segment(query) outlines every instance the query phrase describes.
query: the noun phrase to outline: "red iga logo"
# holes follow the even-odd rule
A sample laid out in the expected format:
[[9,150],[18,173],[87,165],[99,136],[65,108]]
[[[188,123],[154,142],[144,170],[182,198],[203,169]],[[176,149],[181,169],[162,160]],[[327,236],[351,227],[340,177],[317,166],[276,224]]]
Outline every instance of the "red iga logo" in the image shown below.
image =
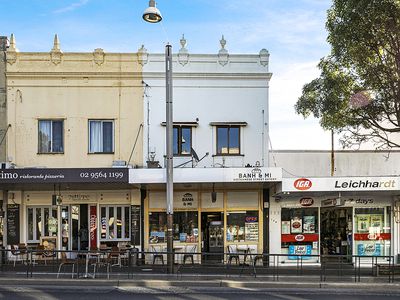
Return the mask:
[[294,187],[298,190],[300,190],[302,191],[310,189],[312,187],[312,183],[311,180],[304,178],[299,178],[301,179],[297,179],[294,183]]
[[299,242],[304,241],[305,237],[305,236],[300,234],[295,236],[295,240]]
[[304,197],[306,198],[301,198],[300,201],[300,205],[302,206],[309,207],[307,206],[311,206],[315,203],[314,202],[313,198],[312,198]]

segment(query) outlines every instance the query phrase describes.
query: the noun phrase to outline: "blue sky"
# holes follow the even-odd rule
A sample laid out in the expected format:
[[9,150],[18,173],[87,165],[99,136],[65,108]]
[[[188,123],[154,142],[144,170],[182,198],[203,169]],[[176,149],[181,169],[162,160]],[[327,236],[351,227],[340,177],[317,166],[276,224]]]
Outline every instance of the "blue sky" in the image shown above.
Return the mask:
[[300,95],[302,86],[319,75],[316,66],[320,59],[329,53],[330,48],[326,41],[327,33],[325,29],[326,11],[332,5],[331,0],[157,0],[157,6],[164,17],[162,25],[145,23],[142,19],[142,14],[149,0],[0,0],[0,35],[15,34],[18,50],[27,52],[48,51],[52,48],[53,37],[56,32],[59,36],[61,48],[64,52],[90,52],[97,48],[102,48],[107,52],[135,52],[142,44],[151,52],[163,52],[165,42],[169,41],[175,50],[180,48],[179,40],[184,33],[187,40],[187,47],[190,53],[217,53],[220,47],[219,41],[223,33],[227,43],[226,48],[231,53],[257,53],[265,47],[270,53],[270,71],[274,74],[270,83],[270,132],[273,149],[330,149],[330,134],[321,130],[316,119],[303,120],[301,116],[296,115],[293,107]]

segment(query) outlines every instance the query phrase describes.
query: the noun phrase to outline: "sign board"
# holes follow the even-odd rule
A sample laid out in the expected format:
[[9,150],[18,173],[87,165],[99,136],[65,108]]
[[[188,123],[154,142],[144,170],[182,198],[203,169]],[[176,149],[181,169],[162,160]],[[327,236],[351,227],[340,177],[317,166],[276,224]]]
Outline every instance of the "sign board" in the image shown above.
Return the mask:
[[93,205],[91,205],[90,208],[90,248],[92,249],[96,249],[97,247],[97,207]]
[[131,205],[131,244],[134,245],[140,245],[140,205]]
[[56,169],[38,168],[33,169],[4,169],[0,170],[0,184],[5,183],[30,183],[34,184],[47,183],[128,183],[128,168],[60,168]]
[[[278,182],[282,181],[282,168],[274,168],[257,167],[253,168],[180,168],[174,169],[174,183],[218,182]],[[129,169],[129,183],[166,183],[166,173],[165,169]]]
[[282,192],[303,192],[326,191],[392,191],[400,189],[399,178],[397,177],[327,177],[325,178],[284,178],[282,181]]
[[8,204],[7,207],[7,244],[10,245],[16,245],[20,243],[20,205],[18,204]]

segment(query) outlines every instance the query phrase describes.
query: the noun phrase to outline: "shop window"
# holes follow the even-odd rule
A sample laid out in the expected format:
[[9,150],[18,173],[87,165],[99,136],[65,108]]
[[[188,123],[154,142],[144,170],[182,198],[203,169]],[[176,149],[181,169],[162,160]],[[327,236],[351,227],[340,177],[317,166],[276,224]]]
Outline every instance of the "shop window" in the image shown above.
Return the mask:
[[217,134],[217,155],[236,155],[240,154],[240,126],[233,126],[228,125],[224,126],[216,126]]
[[379,256],[390,255],[391,228],[390,225],[390,208],[355,208],[355,225],[354,238],[355,254],[363,256]]
[[[174,212],[173,237],[174,240],[177,241],[189,243],[197,243],[199,234],[198,229],[198,212],[192,211],[186,211],[184,212]],[[165,243],[166,241],[167,229],[166,212],[149,212],[149,243]]]
[[101,227],[100,238],[103,241],[122,240],[126,240],[130,239],[130,215],[128,206],[100,206]]
[[173,155],[176,156],[187,156],[191,154],[192,142],[192,127],[186,126],[174,126],[173,129]]
[[27,207],[27,241],[31,243],[40,243],[40,237],[57,236],[57,229],[58,225],[57,218],[57,209],[50,207]]
[[39,144],[38,151],[40,153],[64,153],[63,144],[63,120],[39,120],[39,129],[38,146]]
[[113,153],[114,127],[114,120],[89,120],[89,153]]
[[227,215],[227,242],[247,242],[258,241],[259,237],[259,228],[258,211],[245,211],[241,212],[229,212]]
[[[292,254],[288,256],[288,260],[297,260],[299,255],[305,255],[318,254],[318,242],[319,238],[318,217],[318,208],[282,208],[281,215],[281,241],[282,253]],[[303,257],[303,259],[313,259],[309,257]]]

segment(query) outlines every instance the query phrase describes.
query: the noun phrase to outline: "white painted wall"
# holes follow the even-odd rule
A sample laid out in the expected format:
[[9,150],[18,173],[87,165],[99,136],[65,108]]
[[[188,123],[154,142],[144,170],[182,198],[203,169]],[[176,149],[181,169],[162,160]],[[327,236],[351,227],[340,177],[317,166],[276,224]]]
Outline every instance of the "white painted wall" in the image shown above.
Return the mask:
[[[218,55],[190,55],[188,63],[184,66],[177,62],[177,56],[174,56],[173,71],[173,110],[174,122],[198,122],[198,126],[192,130],[192,146],[200,158],[208,152],[208,156],[198,164],[198,167],[219,167],[223,164],[232,167],[241,167],[247,164],[254,165],[258,161],[267,165],[268,102],[269,80],[271,75],[268,71],[268,63],[264,67],[260,62],[260,55],[230,55],[228,64],[224,66],[218,63]],[[150,86],[144,97],[144,161],[148,160],[147,153],[147,147],[156,152],[156,160],[160,161],[160,165],[164,167],[165,143],[165,127],[160,124],[165,121],[165,66],[163,54],[149,54],[147,63],[143,68],[143,81]],[[224,162],[222,157],[212,157],[216,152],[215,127],[211,126],[209,122],[248,122],[247,126],[241,128],[241,152],[242,156],[226,157]],[[190,157],[174,157],[174,166],[190,160]],[[150,111],[147,115],[147,101],[149,101]],[[147,136],[149,129],[149,143],[147,143]],[[191,162],[185,167],[192,167]],[[146,126],[148,117],[150,125]]]

